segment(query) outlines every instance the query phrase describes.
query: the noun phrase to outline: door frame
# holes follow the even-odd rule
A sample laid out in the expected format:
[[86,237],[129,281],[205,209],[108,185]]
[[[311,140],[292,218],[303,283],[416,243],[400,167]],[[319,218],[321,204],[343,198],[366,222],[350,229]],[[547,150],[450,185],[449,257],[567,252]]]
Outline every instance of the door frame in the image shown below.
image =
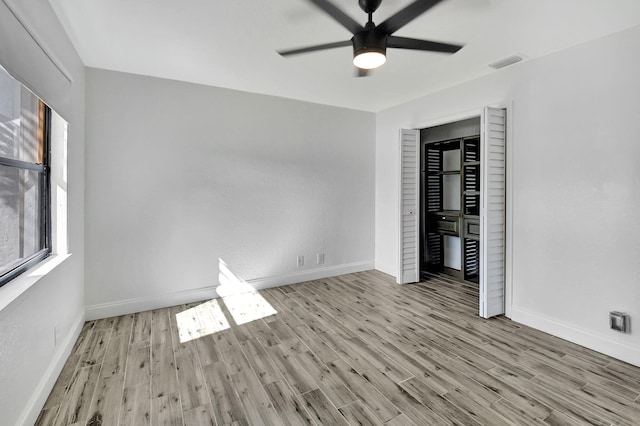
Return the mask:
[[[505,200],[506,204],[505,243],[505,316],[511,319],[512,313],[513,287],[513,218],[514,185],[513,164],[515,144],[513,138],[513,125],[514,101],[508,102],[500,102],[488,103],[479,107],[453,114],[447,115],[424,121],[420,121],[409,123],[400,127],[402,129],[409,129],[420,130],[425,128],[437,126],[476,117],[481,118],[484,106],[499,108],[506,109],[506,144],[505,148],[506,162],[506,177]],[[400,159],[398,159],[397,167],[400,167]],[[403,218],[398,217],[398,225]],[[400,234],[396,237],[400,242]]]

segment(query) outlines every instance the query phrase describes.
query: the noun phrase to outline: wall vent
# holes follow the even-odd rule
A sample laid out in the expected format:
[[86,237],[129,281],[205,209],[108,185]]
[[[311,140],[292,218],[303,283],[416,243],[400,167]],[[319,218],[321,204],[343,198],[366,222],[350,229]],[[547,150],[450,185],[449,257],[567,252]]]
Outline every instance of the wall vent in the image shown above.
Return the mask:
[[512,55],[510,56],[502,59],[489,64],[490,67],[496,69],[500,69],[511,65],[519,62],[523,60],[523,56],[519,55]]
[[630,333],[630,318],[628,314],[616,311],[609,312],[610,325],[610,329],[618,331],[624,333]]

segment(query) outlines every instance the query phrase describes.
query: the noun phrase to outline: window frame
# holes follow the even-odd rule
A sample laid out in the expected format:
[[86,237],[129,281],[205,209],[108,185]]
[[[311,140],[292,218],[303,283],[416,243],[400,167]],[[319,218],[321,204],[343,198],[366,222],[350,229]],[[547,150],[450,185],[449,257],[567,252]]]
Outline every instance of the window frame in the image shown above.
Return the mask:
[[8,167],[12,167],[24,170],[31,170],[39,173],[39,183],[41,188],[40,197],[39,215],[40,219],[40,245],[42,248],[35,253],[28,257],[19,259],[12,264],[1,265],[11,267],[0,276],[0,288],[12,280],[48,257],[52,251],[51,200],[51,118],[52,112],[50,107],[41,99],[32,92],[41,104],[44,109],[42,128],[43,136],[43,141],[42,164],[0,156],[0,165]]

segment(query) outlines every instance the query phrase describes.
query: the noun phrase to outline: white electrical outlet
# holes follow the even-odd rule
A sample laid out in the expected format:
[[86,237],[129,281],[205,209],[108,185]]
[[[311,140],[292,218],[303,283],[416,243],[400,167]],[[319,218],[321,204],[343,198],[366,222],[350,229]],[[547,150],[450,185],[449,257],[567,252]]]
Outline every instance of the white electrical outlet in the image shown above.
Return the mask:
[[297,259],[297,266],[300,267],[304,266],[304,256],[298,256]]
[[317,256],[317,265],[324,264],[324,253],[319,253]]

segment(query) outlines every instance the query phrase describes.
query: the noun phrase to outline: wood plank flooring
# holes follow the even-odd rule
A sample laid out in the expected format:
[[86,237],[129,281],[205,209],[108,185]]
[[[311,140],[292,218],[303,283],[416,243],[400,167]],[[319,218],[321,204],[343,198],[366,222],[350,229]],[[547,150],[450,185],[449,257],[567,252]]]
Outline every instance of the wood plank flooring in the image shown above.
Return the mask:
[[500,317],[485,321],[477,316],[478,288],[439,277],[413,285],[398,286],[384,273],[369,271],[198,303],[87,322],[36,424],[41,425],[384,425],[640,425],[640,369]]

